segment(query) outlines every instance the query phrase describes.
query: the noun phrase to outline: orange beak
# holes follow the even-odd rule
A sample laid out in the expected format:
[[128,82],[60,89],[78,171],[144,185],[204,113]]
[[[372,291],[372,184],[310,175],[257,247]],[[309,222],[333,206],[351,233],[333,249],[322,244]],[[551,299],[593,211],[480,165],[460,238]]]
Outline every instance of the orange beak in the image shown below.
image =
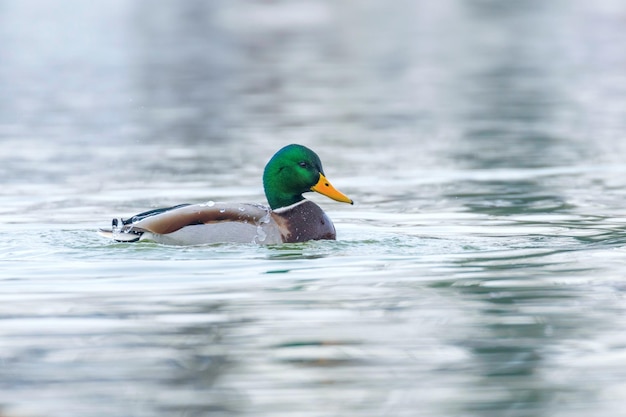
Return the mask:
[[328,181],[324,175],[320,173],[320,177],[318,182],[310,190],[317,192],[330,198],[337,201],[346,203],[353,204],[353,201],[348,197],[333,187],[331,183]]

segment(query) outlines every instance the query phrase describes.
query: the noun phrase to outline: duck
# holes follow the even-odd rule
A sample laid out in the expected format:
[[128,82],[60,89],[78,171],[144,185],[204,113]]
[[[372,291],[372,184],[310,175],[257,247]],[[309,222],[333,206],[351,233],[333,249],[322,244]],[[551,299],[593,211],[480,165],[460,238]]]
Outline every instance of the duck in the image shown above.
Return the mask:
[[304,242],[312,240],[336,240],[336,230],[331,220],[317,204],[302,195],[308,192],[316,192],[338,202],[353,204],[353,200],[335,188],[326,177],[319,156],[309,148],[298,144],[290,144],[277,151],[267,163],[263,172],[263,187],[269,206],[253,203],[208,202],[196,204],[181,204],[174,206],[149,210],[127,218],[114,218],[110,228],[99,229],[99,234],[116,242],[136,242],[146,240],[169,245],[192,245],[226,243],[253,243],[265,245]]

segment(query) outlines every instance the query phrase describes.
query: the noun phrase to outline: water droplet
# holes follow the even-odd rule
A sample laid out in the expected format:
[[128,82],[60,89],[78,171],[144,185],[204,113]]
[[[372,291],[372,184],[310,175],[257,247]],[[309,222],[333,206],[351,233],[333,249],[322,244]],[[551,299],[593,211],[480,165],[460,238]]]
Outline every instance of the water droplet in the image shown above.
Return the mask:
[[269,210],[267,210],[265,215],[257,221],[257,232],[256,241],[259,243],[264,242],[267,238],[267,233],[262,225],[270,223],[271,215]]
[[212,207],[216,204],[215,203],[214,201],[209,201],[204,204],[204,205],[208,207]]
[[257,227],[257,242],[263,242],[266,240],[267,236],[267,235],[261,224],[260,223]]
[[225,208],[221,208],[219,211],[221,213],[223,213],[227,210]]
[[244,212],[246,210],[245,207],[240,207],[237,209],[241,212]]

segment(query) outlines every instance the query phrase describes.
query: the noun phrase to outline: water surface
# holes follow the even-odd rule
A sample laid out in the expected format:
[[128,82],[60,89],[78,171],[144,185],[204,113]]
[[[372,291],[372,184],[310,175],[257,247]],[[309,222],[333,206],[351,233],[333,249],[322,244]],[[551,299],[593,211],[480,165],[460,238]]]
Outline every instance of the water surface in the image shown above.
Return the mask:
[[[48,5],[32,1],[0,3],[0,340],[0,401],[7,415],[66,416],[551,416],[626,415],[625,233],[626,133],[626,8],[618,1],[497,2],[401,1],[390,5],[367,1],[354,5],[304,1],[91,2],[64,1]],[[173,247],[144,242],[133,245],[107,242],[94,232],[115,217],[184,202],[226,201],[265,202],[260,181],[263,165],[278,148],[294,141],[316,149],[333,184],[358,202],[352,207],[311,195],[336,223],[338,241],[273,246],[233,245]]]

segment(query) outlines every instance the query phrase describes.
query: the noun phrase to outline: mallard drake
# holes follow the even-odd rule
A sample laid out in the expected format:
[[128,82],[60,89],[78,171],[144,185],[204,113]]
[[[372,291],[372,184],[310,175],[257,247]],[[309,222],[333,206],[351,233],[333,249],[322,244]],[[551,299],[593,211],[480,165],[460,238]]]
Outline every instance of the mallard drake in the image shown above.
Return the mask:
[[333,223],[317,204],[304,198],[302,194],[313,190],[337,201],[353,204],[352,200],[332,186],[326,178],[318,155],[303,145],[291,144],[279,150],[266,165],[263,175],[263,184],[269,207],[258,204],[211,202],[200,204],[185,204],[143,212],[126,219],[113,219],[111,229],[100,229],[99,234],[120,242],[135,242],[141,240],[149,240],[165,244],[184,245],[218,243],[248,243],[271,244],[298,242],[337,238]]

